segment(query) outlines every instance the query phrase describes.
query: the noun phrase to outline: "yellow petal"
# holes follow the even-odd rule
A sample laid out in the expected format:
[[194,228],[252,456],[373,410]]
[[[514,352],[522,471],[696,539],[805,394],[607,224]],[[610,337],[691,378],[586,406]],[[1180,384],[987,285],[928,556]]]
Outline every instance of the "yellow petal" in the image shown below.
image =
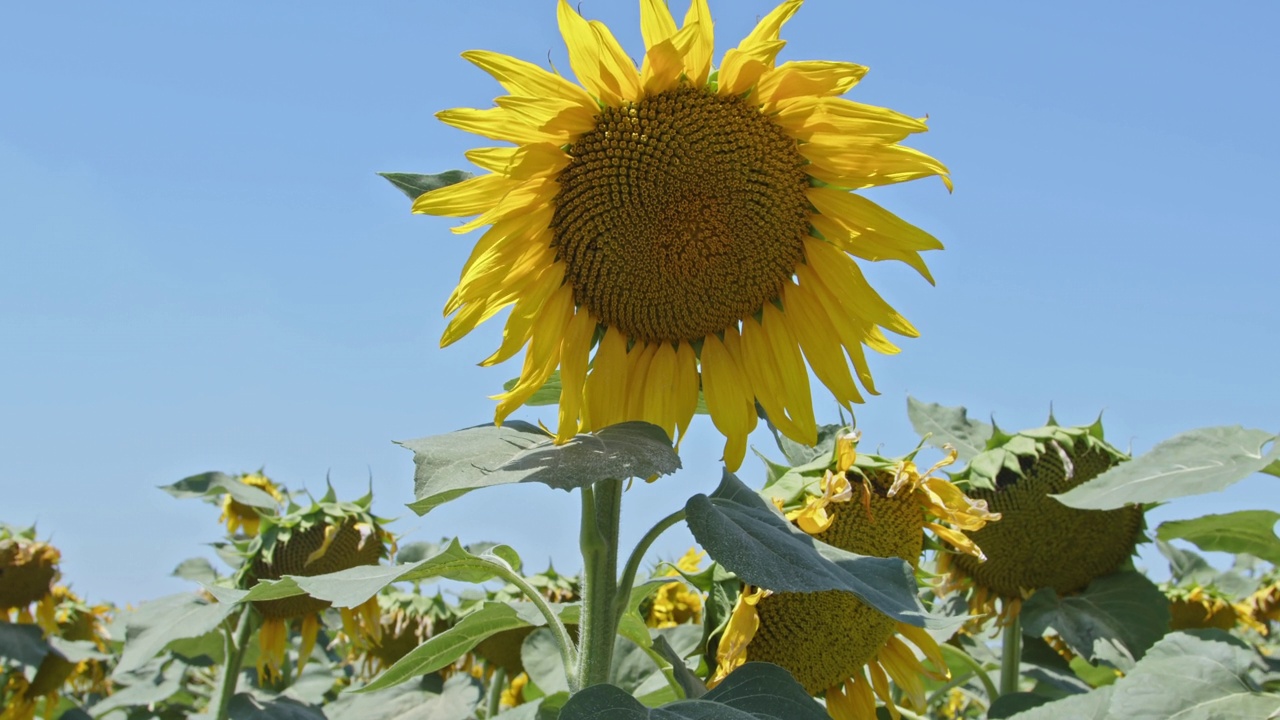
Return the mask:
[[668,39],[677,32],[677,27],[665,0],[640,0],[640,27],[646,50]]
[[696,22],[686,26],[674,35],[655,45],[646,52],[641,73],[641,84],[646,94],[655,94],[676,87],[685,69],[685,58],[694,44],[700,37],[700,27]]
[[571,67],[584,87],[606,105],[620,105],[623,101],[639,99],[639,77],[634,67],[603,24],[589,22],[583,18],[564,0],[560,0],[557,12],[559,27],[567,48]]
[[776,111],[772,118],[797,139],[830,143],[871,142],[895,142],[915,133],[926,132],[929,126],[923,121],[886,108],[859,103],[842,98],[801,96],[776,103]]
[[869,144],[864,146],[844,148],[832,148],[826,145],[809,143],[800,145],[797,150],[811,163],[804,169],[810,176],[841,188],[854,190],[903,182],[938,175],[950,190],[949,170],[935,159],[917,150],[896,144]]
[[473,220],[450,229],[455,234],[464,234],[484,225],[494,224],[503,219],[516,214],[531,212],[551,204],[560,187],[552,179],[543,177],[527,181],[508,193],[492,208]]
[[480,214],[492,208],[511,190],[519,186],[519,182],[499,174],[485,174],[424,193],[413,202],[412,211],[418,214],[459,217]]
[[501,107],[483,109],[459,108],[437,112],[436,117],[444,123],[461,130],[493,139],[519,144],[563,141],[563,137],[540,131],[521,120],[519,116]]
[[862,347],[866,337],[865,329],[847,311],[840,300],[819,281],[816,274],[805,264],[796,267],[796,274],[801,288],[807,288],[811,296],[819,301],[826,316],[835,328],[838,337],[853,363],[858,376],[864,388],[873,395],[877,393]]
[[899,334],[910,337],[918,337],[919,333],[914,326],[889,305],[868,283],[855,262],[841,251],[830,244],[815,238],[805,238],[806,260],[829,290],[839,288],[848,308],[853,312]]
[[801,5],[801,0],[786,0],[758,22],[754,30],[736,47],[727,51],[718,74],[719,92],[723,94],[739,95],[750,89],[764,72],[773,68],[778,52],[786,45],[779,38],[781,28],[795,13]]
[[498,53],[484,50],[473,50],[462,53],[462,57],[473,63],[493,76],[509,93],[535,97],[556,97],[576,102],[587,108],[596,108],[596,103],[583,88],[562,77],[526,61]]
[[513,356],[529,340],[538,315],[553,292],[561,287],[564,275],[564,263],[555,263],[531,282],[529,291],[518,299],[511,311],[504,329],[502,344],[495,353],[481,362],[481,366],[488,367],[505,361]]
[[699,378],[696,354],[691,344],[681,341],[677,350],[674,387],[676,423],[679,435],[679,442],[683,441],[697,408],[699,396]]
[[559,405],[559,417],[556,442],[565,443],[579,432],[580,426],[579,416],[581,412],[590,351],[597,324],[585,307],[580,308],[569,323],[562,345],[560,370],[561,390]]
[[609,327],[601,339],[585,384],[585,399],[587,414],[584,424],[584,431],[594,431],[622,421],[625,410],[626,387],[627,337],[615,327]]
[[919,252],[900,248],[893,244],[891,239],[886,239],[873,234],[860,235],[839,223],[831,216],[815,212],[810,219],[813,228],[825,240],[841,250],[860,258],[873,262],[892,260],[900,261],[914,269],[931,284],[935,283],[933,277]]
[[764,74],[757,84],[757,94],[767,111],[773,110],[777,103],[790,98],[808,96],[826,97],[842,95],[854,86],[867,72],[867,67],[847,62],[825,61],[789,61]]
[[627,398],[625,406],[625,416],[627,420],[638,419],[644,419],[645,399],[649,388],[645,382],[649,366],[656,351],[656,344],[637,342],[627,355]]
[[[473,265],[485,258],[487,254],[501,250],[504,244],[514,244],[528,242],[533,238],[540,235],[542,230],[548,227],[553,215],[553,209],[549,206],[544,206],[496,222],[478,240],[462,270],[461,277],[465,279]],[[447,315],[452,312],[447,306],[443,314]]]
[[808,377],[808,371],[787,317],[772,303],[766,303],[763,309],[761,329],[768,341],[773,359],[782,380],[786,406],[789,414],[803,437],[792,438],[809,446],[817,443],[817,428],[812,405],[812,398]]
[[644,410],[642,416],[644,420],[663,428],[671,439],[675,438],[676,412],[673,395],[676,388],[676,350],[669,342],[658,341],[645,378]]
[[488,171],[505,174],[506,169],[511,166],[516,153],[522,148],[516,147],[493,147],[489,148],[475,148],[467,151],[463,154],[474,164]]
[[[702,349],[701,358],[702,369],[701,378],[707,406],[714,425],[727,439],[723,461],[730,470],[738,468],[745,456],[746,440],[753,424],[747,418],[754,418],[750,387],[744,374],[731,354],[713,333],[705,338]],[[736,338],[736,330],[726,330],[726,338],[732,336]]]
[[318,560],[324,556],[332,543],[340,526],[333,524],[328,524],[324,526],[323,535],[323,540],[321,546],[308,555],[304,563],[304,567]]
[[530,341],[521,375],[517,383],[510,391],[494,396],[499,401],[495,413],[495,423],[500,424],[508,415],[519,407],[544,385],[559,363],[563,338],[573,310],[573,287],[568,284],[562,284],[552,293],[533,322]]
[[685,16],[684,23],[686,27],[696,23],[698,27],[696,37],[684,58],[686,75],[695,88],[706,84],[710,73],[712,57],[714,50],[714,35],[712,18],[706,0],[691,0],[690,7]]
[[862,403],[863,399],[855,384],[842,348],[835,339],[838,335],[830,321],[822,311],[816,299],[811,297],[807,291],[792,283],[786,283],[784,287],[783,302],[790,325],[814,373],[832,393],[838,402],[848,410],[851,402]]
[[528,125],[542,132],[559,137],[566,143],[575,136],[595,128],[595,111],[558,98],[533,98],[521,96],[505,96],[494,100],[498,106],[509,111]]

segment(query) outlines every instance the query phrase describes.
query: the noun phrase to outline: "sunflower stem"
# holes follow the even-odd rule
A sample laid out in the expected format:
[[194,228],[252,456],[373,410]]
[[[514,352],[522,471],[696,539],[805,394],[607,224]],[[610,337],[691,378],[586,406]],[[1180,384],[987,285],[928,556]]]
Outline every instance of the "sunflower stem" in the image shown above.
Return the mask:
[[941,652],[948,661],[957,660],[971,668],[973,672],[983,685],[989,700],[993,702],[1000,694],[995,684],[986,670],[978,661],[966,652],[949,644],[944,643],[939,645]]
[[575,683],[571,681],[571,692],[608,681],[617,626],[614,610],[614,599],[617,595],[617,561],[620,508],[623,485],[621,480],[605,480],[582,490],[582,516],[580,543],[584,561],[578,666]]
[[578,661],[576,648],[564,624],[545,598],[526,580],[518,573],[503,568],[498,571],[500,576],[518,587],[523,593],[535,606],[543,616],[552,632],[559,648],[567,679],[575,676]]
[[1001,678],[1000,691],[1001,695],[1007,695],[1018,691],[1020,675],[1021,639],[1020,619],[1015,615],[1003,629],[1001,656]]
[[497,715],[500,709],[502,692],[506,679],[506,672],[504,668],[498,666],[490,679],[490,684],[488,690],[488,696],[486,706],[486,718],[492,718]]
[[227,720],[231,701],[234,696],[247,645],[254,628],[254,612],[251,605],[244,604],[233,635],[229,627],[224,626],[225,665],[218,693],[217,708],[214,720]]
[[673,525],[685,519],[685,511],[682,509],[658,521],[641,539],[632,551],[621,575],[617,594],[614,600],[614,613],[615,623],[619,623],[626,611],[630,602],[630,597],[640,565],[645,554],[660,535]]

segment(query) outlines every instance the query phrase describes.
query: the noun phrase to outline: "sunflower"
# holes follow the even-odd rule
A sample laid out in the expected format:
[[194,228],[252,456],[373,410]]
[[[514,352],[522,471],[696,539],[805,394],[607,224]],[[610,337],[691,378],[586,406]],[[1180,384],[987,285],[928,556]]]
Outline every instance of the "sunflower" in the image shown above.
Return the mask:
[[429,638],[449,628],[457,619],[457,609],[449,605],[441,593],[433,597],[392,590],[378,595],[377,600],[380,612],[379,629],[375,634],[353,626],[343,631],[349,646],[348,659],[353,664],[358,664],[362,677],[370,678],[389,667]]
[[998,431],[987,446],[956,479],[976,486],[967,494],[985,501],[1005,518],[999,523],[965,534],[984,549],[989,557],[981,564],[967,554],[940,553],[937,570],[948,575],[939,592],[973,589],[968,601],[972,613],[988,617],[995,614],[998,600],[1000,607],[997,624],[1002,626],[1018,615],[1022,600],[1039,588],[1053,588],[1060,596],[1084,590],[1092,580],[1118,570],[1134,551],[1144,529],[1143,508],[1132,506],[1106,511],[1069,508],[1050,496],[1081,485],[1128,457],[1105,441],[1100,421],[1086,427],[1061,427],[1051,420],[1048,426],[1008,435]]
[[1228,631],[1240,627],[1247,627],[1265,635],[1266,627],[1254,617],[1254,608],[1248,601],[1236,602],[1215,586],[1202,586],[1197,584],[1191,587],[1173,586],[1165,587],[1164,591],[1170,602],[1171,630],[1214,628]]
[[[58,632],[55,616],[56,602],[52,594],[54,584],[60,575],[58,567],[61,557],[60,550],[46,542],[36,540],[36,528],[18,529],[0,524],[0,623],[15,621],[26,624],[38,624],[47,636]],[[33,616],[31,604],[37,605]]]
[[1245,601],[1251,609],[1251,616],[1263,626],[1262,635],[1269,635],[1269,623],[1280,622],[1280,573],[1273,571],[1263,578],[1262,586]]
[[489,109],[452,109],[437,114],[443,123],[514,146],[468,151],[467,158],[488,173],[423,194],[413,204],[414,213],[475,218],[453,230],[462,234],[488,224],[444,309],[451,319],[440,344],[447,347],[503,308],[511,306],[500,348],[480,364],[500,364],[528,345],[517,384],[496,398],[498,424],[533,395],[559,367],[559,441],[622,421],[646,420],[684,438],[702,391],[714,425],[726,436],[724,459],[731,470],[740,466],[759,404],[786,437],[811,446],[818,438],[809,383],[809,366],[844,408],[863,399],[850,371],[850,360],[865,390],[876,393],[862,346],[895,354],[881,328],[912,338],[918,332],[871,288],[853,259],[902,261],[933,281],[919,253],[943,247],[936,239],[852,191],[933,176],[951,185],[943,164],[898,142],[927,128],[923,120],[842,98],[868,71],[864,66],[838,61],[777,62],[781,27],[801,6],[800,0],[782,2],[712,71],[713,25],[706,0],[693,0],[680,28],[662,0],[640,2],[645,52],[638,71],[604,23],[586,20],[561,0],[557,14],[572,70],[582,85],[523,61],[487,50],[462,53],[510,92]]
[[[219,521],[226,523],[228,534],[234,536],[242,529],[245,536],[252,537],[258,534],[261,521],[260,509],[235,500],[229,493],[223,496],[221,504],[222,511]],[[278,503],[284,504],[286,497],[283,487],[275,483],[260,472],[243,474],[238,478],[241,483],[264,491]]]
[[521,705],[525,702],[524,695],[524,690],[528,686],[530,678],[527,673],[521,673],[510,680],[510,683],[502,691],[500,697],[499,706],[503,708],[509,708]]
[[[394,546],[394,538],[369,511],[371,494],[353,503],[337,501],[332,487],[323,498],[306,509],[292,505],[284,515],[262,517],[261,533],[242,545],[246,559],[237,575],[238,585],[248,588],[265,579],[278,579],[286,575],[311,576],[331,573],[362,565],[376,565],[389,554],[388,544]],[[294,677],[300,675],[314,648],[321,624],[320,612],[332,604],[303,594],[274,600],[254,601],[253,606],[264,620],[259,633],[258,671],[261,682],[277,682],[281,676],[291,621],[299,621],[301,641]],[[375,595],[357,608],[340,608],[344,631],[354,641],[377,641],[380,628],[380,612]]]
[[[786,668],[811,695],[825,694],[828,712],[839,720],[875,718],[877,695],[896,719],[898,702],[923,712],[926,702],[923,675],[947,672],[937,644],[923,629],[895,621],[850,593],[834,591],[811,593],[776,592],[747,586],[739,596],[716,651],[717,670],[711,681],[714,685],[748,660],[770,662]],[[896,460],[855,453],[856,436],[840,437],[832,464],[815,486],[792,499],[774,498],[784,508],[799,505],[785,514],[793,523],[822,542],[859,554],[881,557],[898,557],[916,566],[923,549],[926,528],[948,535],[956,534],[954,528],[974,529],[999,519],[980,501],[972,501],[946,480],[932,475],[939,468],[954,461],[954,454],[922,473],[910,457]],[[935,668],[927,672],[903,638],[918,648]],[[903,701],[896,701],[889,684],[890,677],[903,692]],[[980,558],[982,550],[970,543],[960,547]]]
[[[703,599],[702,593],[689,587],[682,581],[673,581],[660,586],[651,600],[645,616],[647,626],[654,628],[667,628],[691,622],[696,623],[701,622]],[[681,574],[693,574],[699,572],[701,560],[705,556],[705,552],[692,547],[677,561],[676,565],[665,573],[666,576],[677,576]]]

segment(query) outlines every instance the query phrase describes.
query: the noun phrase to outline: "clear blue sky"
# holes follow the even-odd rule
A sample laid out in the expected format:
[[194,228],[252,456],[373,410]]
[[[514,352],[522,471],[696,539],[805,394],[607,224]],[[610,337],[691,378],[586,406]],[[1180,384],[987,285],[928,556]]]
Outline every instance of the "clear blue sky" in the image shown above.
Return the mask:
[[[390,442],[490,421],[492,395],[519,367],[476,368],[496,344],[498,324],[440,351],[441,309],[473,241],[447,232],[450,221],[409,215],[407,201],[374,171],[435,172],[465,165],[461,153],[479,141],[433,120],[440,108],[488,105],[501,88],[457,55],[483,47],[567,69],[552,0],[484,2],[274,3],[6,3],[0,15],[0,521],[38,525],[63,550],[65,578],[89,598],[133,602],[186,588],[167,573],[219,536],[214,508],[172,498],[154,488],[202,470],[265,470],[280,481],[321,491],[327,474],[344,496],[358,496],[372,475],[376,509],[412,540],[452,535],[509,542],[535,567],[551,557],[562,570],[576,570],[576,501],[560,491],[524,486],[474,494],[419,519],[402,506],[412,499],[412,456]],[[967,406],[1011,429],[1041,423],[1051,401],[1061,421],[1090,422],[1101,408],[1112,439],[1137,451],[1193,426],[1236,423],[1280,431],[1276,200],[1279,195],[1275,32],[1280,16],[1275,3],[863,3],[811,0],[785,29],[786,59],[847,59],[872,68],[852,98],[929,118],[932,130],[915,144],[951,166],[957,190],[950,196],[936,180],[876,191],[873,198],[940,237],[949,249],[930,255],[936,289],[904,267],[872,267],[872,280],[923,332],[896,356],[871,359],[881,390],[857,415],[868,447],[903,453],[915,443],[905,416],[905,396]],[[681,475],[633,488],[624,501],[627,539],[717,480],[720,440],[706,418],[696,421]],[[1275,478],[1253,477],[1222,495],[1180,501],[1153,513],[1152,522],[1242,508],[1280,508]],[[772,1],[712,2],[720,53],[744,35]],[[634,57],[641,49],[635,1],[585,0],[583,13],[607,21]],[[665,558],[679,555],[689,538],[673,533],[658,545]],[[740,475],[758,486],[761,466],[749,457]],[[819,400],[819,416],[834,422],[834,405]]]

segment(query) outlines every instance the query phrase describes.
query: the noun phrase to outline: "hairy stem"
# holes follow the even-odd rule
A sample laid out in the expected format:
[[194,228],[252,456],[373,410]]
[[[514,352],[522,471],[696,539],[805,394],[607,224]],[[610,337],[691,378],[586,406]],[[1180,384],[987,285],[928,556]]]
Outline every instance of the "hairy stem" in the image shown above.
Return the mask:
[[504,568],[499,570],[499,575],[519,588],[523,593],[537,608],[546,620],[548,626],[553,633],[560,650],[561,658],[567,678],[573,678],[577,670],[578,657],[576,648],[564,624],[544,597],[530,583],[517,573],[509,571]]
[[614,601],[614,611],[615,623],[620,622],[621,618],[626,611],[639,567],[645,554],[660,535],[673,525],[685,518],[685,510],[680,510],[664,518],[654,525],[641,539],[631,553],[621,575],[617,594]]
[[1000,689],[1001,695],[1018,692],[1020,673],[1021,640],[1020,619],[1015,615],[1004,628],[1002,639],[1001,660],[1001,680]]
[[246,648],[254,626],[254,611],[251,605],[245,604],[242,609],[234,633],[224,625],[225,664],[217,699],[217,708],[214,716],[215,720],[227,720],[231,701],[235,693]]
[[617,626],[613,608],[617,592],[617,561],[620,508],[623,485],[621,480],[605,480],[582,490],[582,517],[580,544],[584,561],[578,666],[575,683],[571,678],[571,692],[608,681]]

